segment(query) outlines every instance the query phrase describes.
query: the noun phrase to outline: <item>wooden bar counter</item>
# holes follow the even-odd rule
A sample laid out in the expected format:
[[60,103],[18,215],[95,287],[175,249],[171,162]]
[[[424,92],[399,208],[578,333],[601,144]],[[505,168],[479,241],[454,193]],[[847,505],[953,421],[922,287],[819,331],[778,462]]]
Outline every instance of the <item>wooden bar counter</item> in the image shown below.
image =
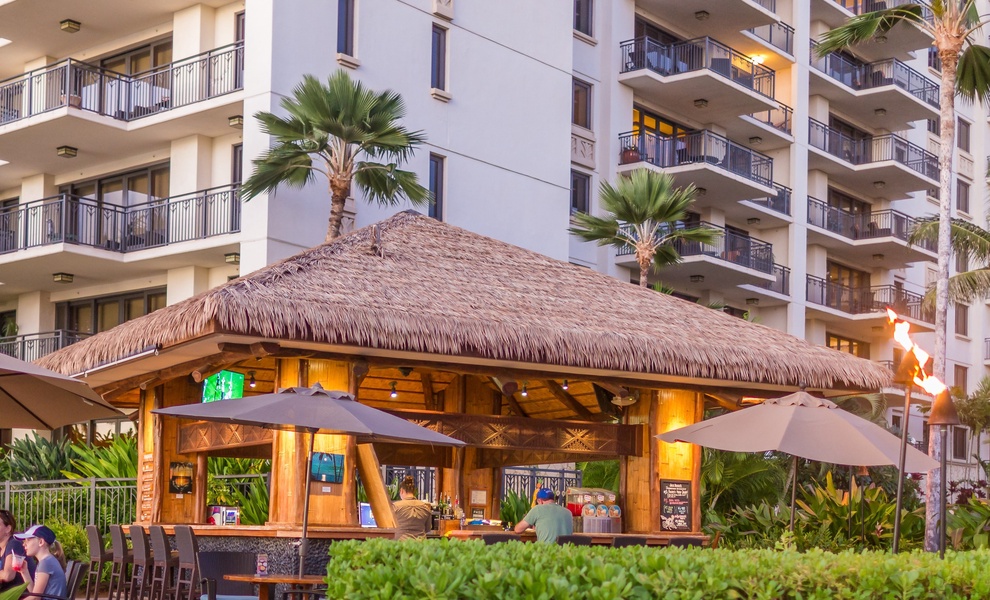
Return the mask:
[[[591,544],[611,546],[613,539],[627,537],[645,537],[648,546],[666,546],[670,544],[671,540],[676,538],[701,539],[703,547],[709,545],[710,539],[706,536],[695,533],[671,533],[660,534],[626,534],[598,533],[576,534],[591,537]],[[491,533],[490,531],[468,530],[455,530],[448,534],[450,538],[464,540],[476,539],[480,541],[485,533]],[[522,542],[536,542],[536,533],[530,529],[520,535]]]

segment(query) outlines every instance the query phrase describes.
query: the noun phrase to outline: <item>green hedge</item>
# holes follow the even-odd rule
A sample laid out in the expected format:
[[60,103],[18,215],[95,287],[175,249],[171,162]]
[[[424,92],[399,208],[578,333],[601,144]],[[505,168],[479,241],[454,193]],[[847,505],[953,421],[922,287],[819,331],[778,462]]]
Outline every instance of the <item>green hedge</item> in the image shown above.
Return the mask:
[[354,599],[433,598],[509,599],[513,598],[566,599],[664,598],[669,599],[732,598],[762,599],[985,598],[990,597],[990,551],[949,552],[943,562],[936,554],[916,552],[894,556],[883,552],[842,553],[751,550],[582,547],[519,543],[484,546],[480,541],[434,540],[336,542],[331,545],[328,567],[328,597]]

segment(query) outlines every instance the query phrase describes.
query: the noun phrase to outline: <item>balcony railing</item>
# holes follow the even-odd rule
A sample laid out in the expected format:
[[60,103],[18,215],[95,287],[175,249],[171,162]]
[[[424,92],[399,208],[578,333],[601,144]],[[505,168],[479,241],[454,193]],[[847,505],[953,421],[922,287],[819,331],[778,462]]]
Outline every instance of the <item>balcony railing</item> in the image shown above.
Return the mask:
[[747,30],[757,37],[767,42],[771,45],[793,56],[793,44],[795,31],[793,27],[782,22],[778,22],[771,24],[761,26]]
[[790,205],[792,193],[792,189],[774,182],[773,186],[777,191],[777,195],[747,200],[752,204],[756,204],[783,214],[790,215],[791,211]]
[[772,282],[766,282],[759,285],[770,291],[786,296],[790,296],[789,285],[791,271],[790,268],[774,263],[772,273],[776,279]]
[[621,151],[620,164],[629,164],[644,161],[662,168],[691,164],[708,164],[769,187],[773,184],[773,160],[767,156],[740,145],[710,131],[703,130],[674,137],[663,136],[652,133],[641,133],[633,132],[621,134],[619,139]]
[[[674,247],[682,257],[693,256],[708,256],[744,267],[753,269],[766,273],[772,273],[774,268],[772,248],[772,244],[728,230],[724,227],[707,222],[701,221],[694,225],[719,232],[719,234],[711,244],[680,240],[674,241]],[[621,256],[634,254],[635,250],[629,245],[618,250],[617,254]],[[628,232],[632,229],[628,225],[623,227],[624,231]]]
[[244,48],[242,41],[232,45],[216,49],[145,72],[129,76],[73,59],[68,59],[0,82],[0,125],[65,107],[81,109],[123,121],[129,121],[230,93],[243,87]]
[[41,246],[64,243],[81,245],[121,252],[128,252],[240,231],[240,203],[237,185],[229,185],[124,207],[100,202],[89,198],[65,194],[14,206],[0,210],[0,254]]
[[791,134],[792,130],[792,116],[793,112],[790,107],[782,103],[780,103],[778,108],[753,113],[749,116],[762,123],[766,124],[787,134]]
[[[907,241],[916,224],[915,219],[895,210],[881,210],[864,213],[854,214],[829,205],[821,200],[809,196],[808,201],[808,223],[817,227],[853,240],[891,237]],[[936,252],[936,243],[927,241],[915,244],[932,252]]]
[[895,161],[931,179],[938,180],[938,159],[935,155],[916,145],[894,134],[887,134],[856,139],[846,135],[816,120],[811,117],[809,129],[809,144],[847,162],[856,165],[887,161]]
[[750,89],[770,98],[774,96],[774,71],[756,63],[749,57],[715,40],[705,37],[672,44],[663,44],[651,38],[642,37],[621,43],[621,55],[624,59],[623,72],[647,69],[664,76],[698,71],[706,69],[725,77],[743,87]]
[[819,57],[816,50],[817,42],[811,41],[811,66],[833,79],[854,90],[866,90],[891,85],[895,85],[936,109],[940,106],[938,84],[897,59],[890,59],[864,64],[855,62],[837,53],[833,53]]
[[25,361],[30,362],[88,337],[91,334],[67,330],[55,330],[55,331],[4,337],[0,337],[0,353]]
[[776,12],[776,0],[754,0],[755,3],[761,6],[771,12]]
[[934,310],[923,308],[923,299],[921,295],[909,292],[892,285],[855,288],[834,283],[808,274],[806,292],[808,302],[824,306],[850,314],[866,314],[882,312],[889,307],[899,314],[927,323],[934,323]]
[[[906,4],[913,4],[918,3],[918,0],[831,0],[835,3],[856,15],[892,8]],[[931,8],[923,3],[921,3],[922,9],[922,16],[926,21],[931,22],[933,18],[933,14]]]

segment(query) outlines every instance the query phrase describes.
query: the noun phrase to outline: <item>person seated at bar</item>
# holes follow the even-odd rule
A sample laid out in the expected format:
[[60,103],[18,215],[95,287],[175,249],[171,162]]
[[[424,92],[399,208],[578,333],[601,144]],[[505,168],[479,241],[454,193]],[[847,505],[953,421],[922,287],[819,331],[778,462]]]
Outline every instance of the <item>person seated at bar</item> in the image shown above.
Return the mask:
[[26,553],[20,540],[13,537],[16,530],[16,520],[11,512],[4,510],[0,510],[0,591],[15,587],[23,583],[23,579],[20,573],[14,569],[14,556],[25,557]]
[[67,585],[65,573],[64,555],[53,531],[44,525],[34,525],[23,533],[14,536],[23,542],[27,556],[33,557],[38,561],[33,577],[28,569],[23,568],[23,564],[17,565],[28,587],[26,597],[35,594],[42,594],[59,597],[65,597]]
[[573,517],[570,511],[555,503],[555,495],[553,491],[547,488],[540,488],[537,493],[536,498],[537,503],[514,528],[515,533],[522,533],[531,526],[535,529],[538,542],[555,543],[560,535],[573,535]]
[[397,525],[396,539],[424,538],[431,529],[432,521],[432,508],[430,504],[416,498],[416,485],[413,476],[406,476],[401,483],[399,489],[400,500],[393,503]]

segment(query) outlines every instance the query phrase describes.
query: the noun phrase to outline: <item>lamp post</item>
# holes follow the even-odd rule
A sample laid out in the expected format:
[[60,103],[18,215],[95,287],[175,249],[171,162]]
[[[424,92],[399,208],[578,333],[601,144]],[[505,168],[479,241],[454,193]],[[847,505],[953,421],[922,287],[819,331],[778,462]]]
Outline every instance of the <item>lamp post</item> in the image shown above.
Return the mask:
[[893,532],[892,553],[897,554],[899,550],[901,515],[903,503],[903,493],[905,473],[906,454],[911,397],[915,377],[921,367],[914,352],[906,352],[899,365],[893,379],[894,383],[902,384],[905,390],[904,407],[901,422],[901,433],[896,496],[896,506],[895,510]]
[[947,445],[948,425],[958,425],[960,421],[949,391],[945,389],[935,397],[929,417],[929,427],[939,426],[941,448],[940,459],[940,496],[939,517],[940,521],[938,530],[939,534],[939,550],[940,558],[944,558],[947,534],[946,520],[947,516],[946,504],[947,504],[946,476],[947,464]]

